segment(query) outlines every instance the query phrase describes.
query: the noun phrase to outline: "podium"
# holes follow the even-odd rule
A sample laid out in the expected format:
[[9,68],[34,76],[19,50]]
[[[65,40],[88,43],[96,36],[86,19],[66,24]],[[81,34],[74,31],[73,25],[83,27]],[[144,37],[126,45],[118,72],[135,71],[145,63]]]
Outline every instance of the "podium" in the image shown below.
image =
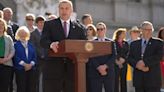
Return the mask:
[[89,41],[85,40],[64,40],[59,43],[58,53],[54,53],[51,49],[49,52],[49,56],[52,57],[67,57],[73,60],[73,62],[75,65],[75,92],[86,92],[86,63],[88,60],[88,58],[98,56],[110,54],[112,53],[112,46],[111,42],[108,41],[108,42]]

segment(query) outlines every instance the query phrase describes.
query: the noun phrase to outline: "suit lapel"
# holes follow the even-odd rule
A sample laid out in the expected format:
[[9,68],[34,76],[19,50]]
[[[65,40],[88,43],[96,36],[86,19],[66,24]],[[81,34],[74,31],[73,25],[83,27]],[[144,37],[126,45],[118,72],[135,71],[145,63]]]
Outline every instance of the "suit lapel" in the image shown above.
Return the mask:
[[57,27],[60,27],[56,29],[58,30],[55,31],[60,31],[58,32],[62,34],[63,35],[61,36],[65,38],[64,27],[63,29],[62,23],[60,19],[61,18],[58,18],[58,22],[56,23],[58,23]]
[[75,29],[75,25],[74,22],[71,22],[70,20],[70,27],[69,32],[67,38],[70,38],[72,33],[73,35],[74,33],[72,32],[76,31],[73,29]]
[[137,47],[136,50],[138,48],[140,50],[138,51],[140,56],[142,56],[142,40],[140,38],[139,42],[136,47]]
[[18,44],[20,44],[21,47],[19,48],[23,50],[23,54],[26,60],[28,60],[28,58],[27,58],[25,49],[22,43],[19,41]]

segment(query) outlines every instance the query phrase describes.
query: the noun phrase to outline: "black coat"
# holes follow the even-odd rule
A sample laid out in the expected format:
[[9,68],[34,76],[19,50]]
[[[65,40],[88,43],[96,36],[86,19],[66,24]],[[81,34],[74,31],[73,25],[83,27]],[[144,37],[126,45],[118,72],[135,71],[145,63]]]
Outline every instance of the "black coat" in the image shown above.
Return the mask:
[[[72,39],[82,40],[86,39],[86,34],[84,28],[82,28],[81,24],[78,23],[74,21],[70,21],[70,28],[69,33],[67,38],[65,36],[64,31],[60,18],[58,18],[56,19],[44,22],[43,32],[42,33],[41,40],[40,42],[42,47],[47,50],[50,49],[50,44],[53,42],[59,41],[59,42],[66,39]],[[44,67],[46,69],[43,69],[44,78],[55,78],[60,79],[65,78],[66,75],[67,77],[68,78],[72,78],[74,77],[73,73],[74,69],[74,65],[70,64],[71,63],[70,59],[62,57],[56,57],[54,58],[50,57],[46,57],[45,60],[46,61]]]
[[[87,76],[88,78],[101,78],[101,77],[104,77],[104,76],[102,76],[99,74],[98,70],[97,70],[98,66],[105,64],[108,66],[108,71],[107,72],[108,74],[105,77],[109,78],[109,77],[113,79],[114,78],[114,62],[115,62],[115,51],[114,51],[114,46],[112,46],[112,54],[111,55],[97,56],[97,57],[94,57],[89,59],[88,63],[87,63]],[[109,42],[112,42],[112,45],[113,45],[114,42],[111,40],[106,38],[105,41],[109,41]],[[95,40],[98,40],[98,39],[95,39]],[[112,77],[113,77],[113,78]]]
[[32,43],[36,50],[37,56],[37,58],[41,59],[45,58],[46,52],[46,51],[42,46],[41,48],[40,42],[41,38],[41,34],[38,29],[35,29],[31,34],[30,39],[31,44]]
[[130,50],[128,60],[129,64],[134,68],[133,75],[133,83],[135,87],[160,87],[161,83],[161,74],[160,65],[160,61],[162,57],[163,47],[163,42],[160,40],[155,38],[151,38],[148,42],[147,46],[145,50],[145,52],[143,56],[143,60],[145,64],[145,65],[149,67],[149,71],[147,72],[142,72],[142,71],[137,69],[136,66],[137,63],[140,59],[141,61],[141,50],[142,40],[138,40],[131,43],[130,48]]
[[85,32],[87,31],[82,30],[85,28],[82,28],[80,24],[76,22],[72,21],[70,21],[70,30],[67,38],[65,37],[64,30],[62,26],[62,24],[60,18],[58,18],[53,20],[47,21],[46,21],[44,25],[43,32],[41,39],[41,46],[43,46],[45,48],[50,48],[50,45],[52,42],[59,41],[59,42],[65,39],[86,39],[86,34]]

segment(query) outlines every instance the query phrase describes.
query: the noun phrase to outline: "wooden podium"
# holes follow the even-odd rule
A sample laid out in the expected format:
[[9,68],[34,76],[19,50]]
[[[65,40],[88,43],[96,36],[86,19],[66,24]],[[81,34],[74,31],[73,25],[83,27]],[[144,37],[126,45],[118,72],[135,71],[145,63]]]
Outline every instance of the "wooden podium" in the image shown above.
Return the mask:
[[89,57],[91,57],[103,55],[111,54],[112,52],[111,42],[108,41],[108,42],[89,41],[85,40],[64,40],[59,43],[58,53],[54,53],[51,49],[49,52],[49,56],[52,57],[68,57],[73,60],[73,62],[75,65],[75,92],[86,92],[86,67],[85,63],[87,62]]

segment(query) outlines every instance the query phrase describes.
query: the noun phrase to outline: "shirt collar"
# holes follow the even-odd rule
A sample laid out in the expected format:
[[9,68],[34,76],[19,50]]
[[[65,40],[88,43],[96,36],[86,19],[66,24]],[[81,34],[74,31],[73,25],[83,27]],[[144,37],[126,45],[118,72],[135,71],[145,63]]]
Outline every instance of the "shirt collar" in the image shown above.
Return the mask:
[[29,41],[21,41],[20,39],[21,44],[26,48],[27,48],[28,42]]
[[37,28],[37,29],[41,34],[42,30],[41,29]]
[[147,42],[150,40],[147,40],[143,38],[142,37],[142,42],[146,41]]
[[60,18],[60,19],[63,25],[63,22],[67,22],[67,24],[70,24],[70,19],[69,19],[65,21]]
[[102,37],[104,38],[98,38],[99,41],[102,41],[103,40],[104,42],[106,37]]

